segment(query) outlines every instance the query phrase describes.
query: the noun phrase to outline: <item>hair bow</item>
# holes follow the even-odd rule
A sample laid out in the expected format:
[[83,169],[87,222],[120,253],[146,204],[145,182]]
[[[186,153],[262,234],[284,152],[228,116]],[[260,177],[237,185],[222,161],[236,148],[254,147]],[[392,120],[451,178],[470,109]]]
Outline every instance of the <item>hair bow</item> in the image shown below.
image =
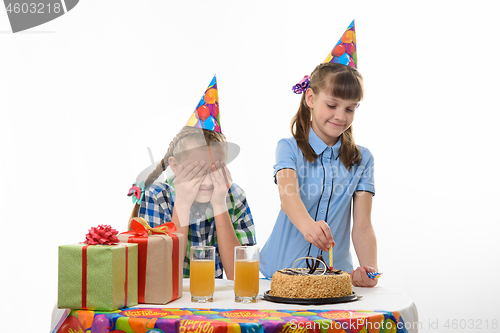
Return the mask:
[[306,91],[309,87],[310,79],[309,81],[310,76],[309,75],[305,75],[303,79],[297,84],[292,87],[292,91],[297,94],[300,94]]
[[127,196],[132,196],[132,200],[134,204],[137,203],[140,205],[144,196],[144,193],[145,185],[143,180],[137,187],[136,181],[129,190]]

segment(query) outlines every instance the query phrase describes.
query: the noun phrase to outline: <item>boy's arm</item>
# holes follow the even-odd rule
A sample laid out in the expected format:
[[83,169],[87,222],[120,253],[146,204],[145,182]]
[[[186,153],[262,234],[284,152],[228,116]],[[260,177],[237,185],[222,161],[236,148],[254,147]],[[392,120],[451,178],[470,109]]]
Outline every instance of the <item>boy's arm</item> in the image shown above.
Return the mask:
[[232,182],[232,178],[230,173],[225,164],[218,161],[212,167],[212,171],[210,174],[214,187],[211,202],[214,212],[215,227],[217,234],[218,248],[221,262],[227,277],[230,281],[234,279],[234,246],[240,246],[241,244],[237,237],[230,218],[226,198]]
[[351,272],[351,276],[353,281],[353,285],[364,287],[372,287],[376,285],[378,280],[368,278],[366,272],[377,272],[378,268],[377,261],[377,245],[375,233],[371,221],[372,197],[372,193],[368,192],[358,191],[353,195],[353,221],[352,238],[360,266]]
[[281,208],[286,214],[297,229],[303,234],[305,239],[323,251],[328,251],[330,246],[333,242],[333,238],[329,227],[325,221],[314,221],[309,214],[300,196],[298,179],[296,171],[292,169],[282,169],[277,172],[276,177],[278,185],[281,203]]

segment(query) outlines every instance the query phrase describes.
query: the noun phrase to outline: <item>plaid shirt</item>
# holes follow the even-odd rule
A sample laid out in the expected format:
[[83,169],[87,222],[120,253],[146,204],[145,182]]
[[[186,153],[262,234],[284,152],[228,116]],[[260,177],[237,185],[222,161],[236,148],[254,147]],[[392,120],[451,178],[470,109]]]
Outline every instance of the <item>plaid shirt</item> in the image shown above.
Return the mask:
[[[222,278],[223,269],[220,257],[212,206],[210,202],[204,203],[194,202],[191,208],[190,215],[190,223],[188,231],[186,254],[184,260],[183,273],[187,279],[190,275],[190,246],[215,246],[216,250],[215,267],[215,278]],[[144,197],[139,210],[139,217],[143,217],[152,227],[171,221],[172,217],[175,200],[175,187],[173,178],[168,178],[165,183],[154,183],[145,189]],[[245,191],[237,185],[233,183],[228,191],[228,195],[226,198],[229,216],[232,222],[235,233],[239,241],[243,245],[252,245],[256,244],[255,232],[252,215],[246,199]]]

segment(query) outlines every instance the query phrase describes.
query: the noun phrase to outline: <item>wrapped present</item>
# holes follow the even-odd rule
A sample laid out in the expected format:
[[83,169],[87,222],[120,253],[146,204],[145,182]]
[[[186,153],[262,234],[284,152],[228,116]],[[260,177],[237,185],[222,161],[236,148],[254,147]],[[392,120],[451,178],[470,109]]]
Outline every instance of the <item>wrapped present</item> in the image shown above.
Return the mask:
[[117,237],[123,242],[134,243],[138,243],[138,301],[142,304],[165,304],[182,297],[183,262],[184,260],[184,235],[181,233],[176,233],[177,229],[174,223],[170,222],[155,228],[151,228],[147,222],[141,218],[134,218],[129,225],[133,231],[122,233]]
[[92,228],[85,243],[59,246],[58,279],[58,308],[113,311],[121,308],[133,306],[138,304],[137,294],[138,246],[134,244],[127,244],[119,243],[115,235],[108,237],[112,229],[108,226],[100,226],[96,228]]

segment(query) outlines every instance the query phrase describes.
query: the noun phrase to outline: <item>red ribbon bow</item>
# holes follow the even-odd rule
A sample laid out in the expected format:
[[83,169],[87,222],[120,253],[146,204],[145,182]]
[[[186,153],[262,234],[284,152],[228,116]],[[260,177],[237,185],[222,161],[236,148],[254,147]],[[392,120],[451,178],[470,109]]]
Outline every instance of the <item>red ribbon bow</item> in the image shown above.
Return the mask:
[[86,235],[86,239],[83,243],[91,245],[112,245],[120,242],[116,236],[119,232],[108,225],[99,225],[97,228],[93,227],[89,229],[89,233]]
[[168,222],[161,225],[157,227],[153,228],[147,223],[147,221],[140,217],[139,218],[135,217],[137,218],[133,218],[130,225],[133,231],[125,232],[122,234],[131,234],[135,233],[135,237],[147,237],[152,234],[166,234],[170,235],[178,230],[173,222]]

